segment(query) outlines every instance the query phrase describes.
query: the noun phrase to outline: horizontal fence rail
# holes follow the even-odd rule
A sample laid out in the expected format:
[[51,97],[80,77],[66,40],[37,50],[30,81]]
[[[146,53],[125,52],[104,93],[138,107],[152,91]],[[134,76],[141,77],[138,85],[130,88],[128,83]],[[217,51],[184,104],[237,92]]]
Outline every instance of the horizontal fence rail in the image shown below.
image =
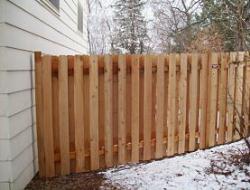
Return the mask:
[[[245,122],[245,126],[249,126],[250,102],[250,64],[247,53],[242,52],[234,53],[180,54],[145,55],[59,56],[43,55],[39,52],[35,52],[36,68],[36,98],[37,130],[40,176],[50,177],[105,168],[128,163],[134,163],[171,156],[206,148],[240,139],[237,128],[247,136],[249,132],[249,127],[240,130],[241,122]],[[241,120],[241,115],[244,115],[244,121]]]

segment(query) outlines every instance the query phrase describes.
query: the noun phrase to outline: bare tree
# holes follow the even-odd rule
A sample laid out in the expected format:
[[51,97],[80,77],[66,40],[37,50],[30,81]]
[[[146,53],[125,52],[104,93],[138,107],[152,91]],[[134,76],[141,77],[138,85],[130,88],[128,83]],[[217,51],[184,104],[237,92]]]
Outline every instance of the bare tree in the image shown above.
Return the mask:
[[162,51],[166,51],[171,52],[171,51],[178,52],[185,51],[188,46],[189,48],[192,41],[195,33],[194,28],[196,21],[193,19],[199,8],[201,4],[201,0],[192,0],[188,2],[183,0],[179,1],[169,0],[157,0],[151,2],[154,11],[155,21],[155,28],[158,35],[160,39],[160,43],[159,46],[161,47]]
[[89,48],[90,54],[103,54],[110,53],[111,50],[112,52],[113,46],[112,25],[112,19],[109,15],[110,4],[103,0],[87,0],[89,13],[88,20],[88,27],[87,25],[88,36]]

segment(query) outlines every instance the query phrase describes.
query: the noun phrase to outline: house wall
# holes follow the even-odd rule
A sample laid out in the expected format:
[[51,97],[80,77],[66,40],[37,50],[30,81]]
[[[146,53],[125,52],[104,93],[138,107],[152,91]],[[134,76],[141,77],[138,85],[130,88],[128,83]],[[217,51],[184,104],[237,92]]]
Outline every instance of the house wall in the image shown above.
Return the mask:
[[88,52],[87,33],[86,27],[87,23],[87,5],[85,0],[80,0],[83,5],[84,13],[83,25],[84,29],[83,33],[79,32],[77,28],[77,10],[78,0],[60,0],[60,10],[55,12],[41,0],[0,0],[0,190],[19,189],[23,189],[36,173],[38,170],[36,130],[34,83],[34,62],[33,51],[41,51],[46,54],[82,54]]

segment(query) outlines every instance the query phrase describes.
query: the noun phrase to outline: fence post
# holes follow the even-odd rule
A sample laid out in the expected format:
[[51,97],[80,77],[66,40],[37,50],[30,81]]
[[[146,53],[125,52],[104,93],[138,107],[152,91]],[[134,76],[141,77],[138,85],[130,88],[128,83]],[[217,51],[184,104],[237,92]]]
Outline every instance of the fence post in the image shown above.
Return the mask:
[[39,171],[39,175],[40,177],[44,177],[46,176],[45,163],[44,141],[43,119],[43,93],[42,88],[43,90],[42,75],[42,57],[41,52],[35,52],[35,86],[36,90],[35,94],[36,98],[36,117],[37,123],[36,122],[37,131],[37,139],[38,153]]

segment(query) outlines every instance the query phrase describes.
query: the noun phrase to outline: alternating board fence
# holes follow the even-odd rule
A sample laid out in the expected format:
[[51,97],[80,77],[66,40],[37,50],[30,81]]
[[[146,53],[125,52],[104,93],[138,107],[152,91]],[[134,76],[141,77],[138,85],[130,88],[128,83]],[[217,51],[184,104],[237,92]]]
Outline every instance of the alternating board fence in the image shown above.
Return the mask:
[[[205,148],[240,139],[235,127],[240,128],[243,121],[246,126],[249,126],[250,84],[250,63],[245,52],[234,53],[184,54],[143,55],[69,56],[50,56],[35,52],[36,68],[36,96],[37,130],[40,176],[48,177],[109,167],[117,165],[161,158]],[[249,127],[240,129],[245,135],[249,135]],[[244,114],[244,121],[240,118]]]

